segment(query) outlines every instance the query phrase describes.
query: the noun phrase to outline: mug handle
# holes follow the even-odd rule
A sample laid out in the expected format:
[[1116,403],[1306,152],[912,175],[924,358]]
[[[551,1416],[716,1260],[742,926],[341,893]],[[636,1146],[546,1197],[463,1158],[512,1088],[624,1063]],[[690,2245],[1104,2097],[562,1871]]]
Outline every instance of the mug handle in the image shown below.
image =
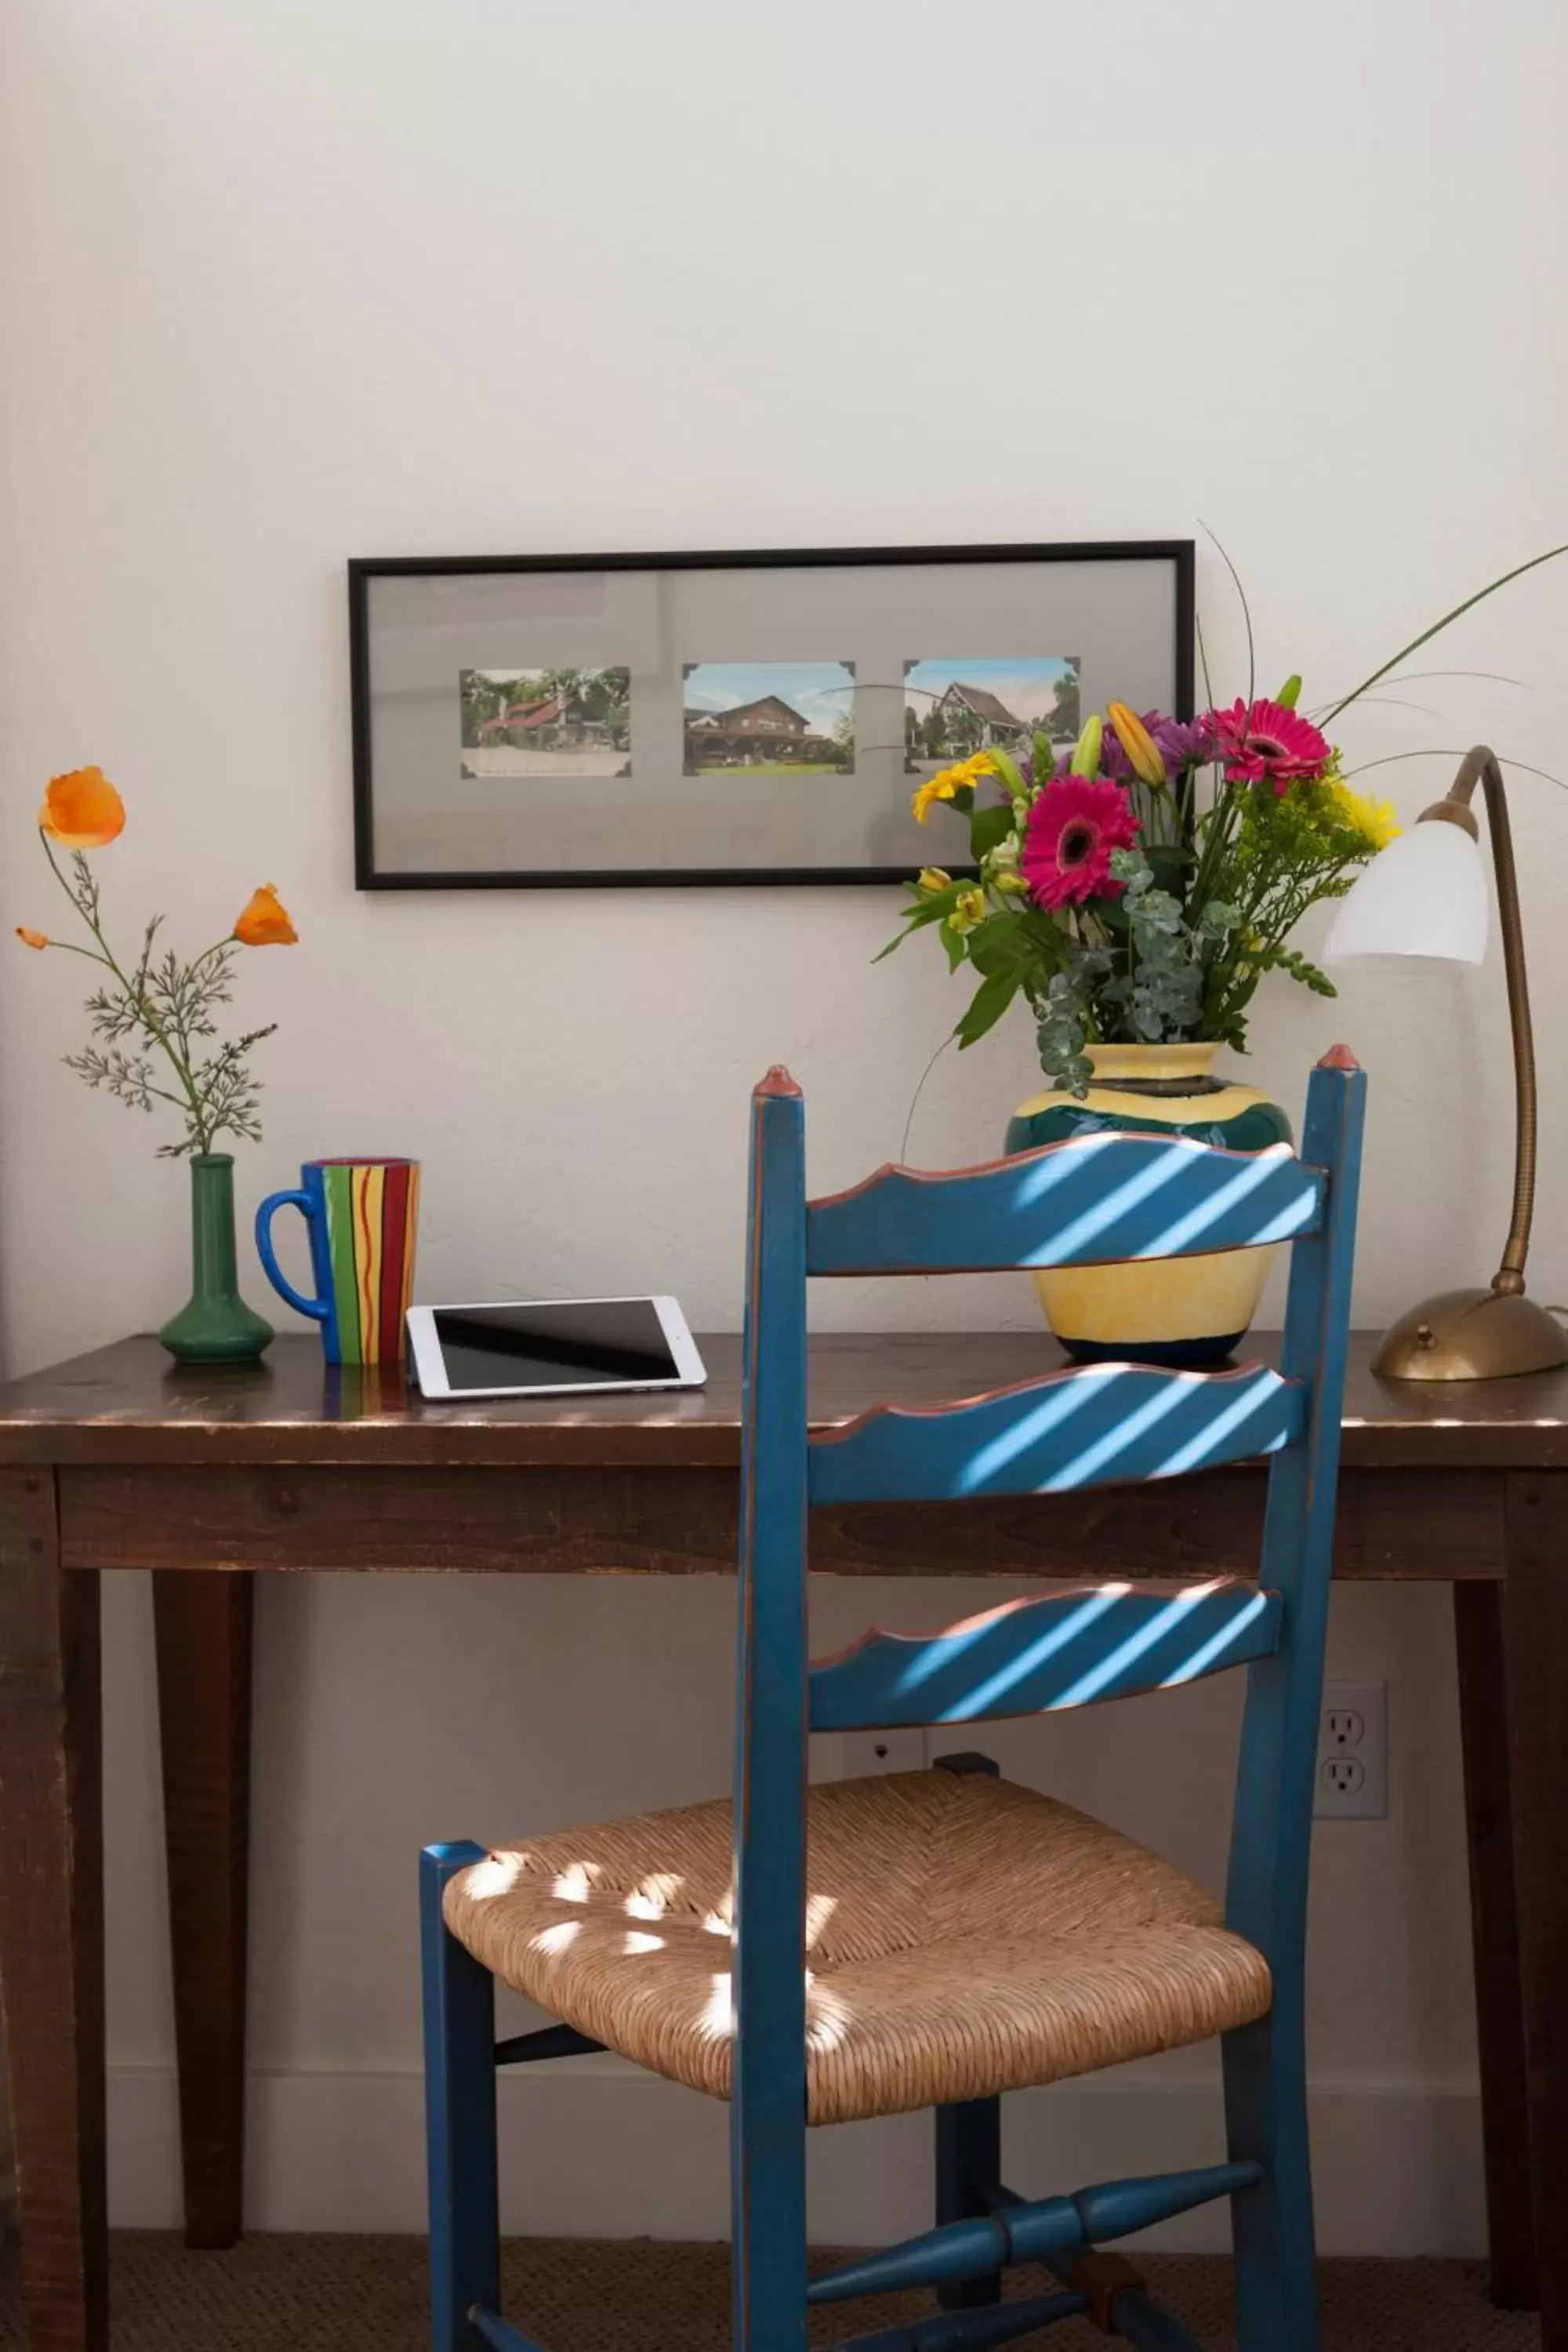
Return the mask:
[[298,1292],[284,1275],[279,1264],[272,1242],[271,1224],[278,1211],[286,1204],[298,1207],[309,1224],[315,1212],[311,1199],[301,1190],[279,1191],[262,1201],[257,1211],[255,1225],[256,1246],[262,1266],[272,1286],[290,1307],[310,1318],[325,1323],[331,1311],[328,1300],[309,1300]]

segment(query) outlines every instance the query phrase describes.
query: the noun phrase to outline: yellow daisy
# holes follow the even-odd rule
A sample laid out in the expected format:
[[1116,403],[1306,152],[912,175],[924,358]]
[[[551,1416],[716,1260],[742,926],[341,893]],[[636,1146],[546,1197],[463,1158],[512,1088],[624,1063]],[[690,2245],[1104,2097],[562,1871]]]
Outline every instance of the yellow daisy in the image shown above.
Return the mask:
[[925,823],[931,808],[936,802],[951,800],[958,788],[955,779],[949,772],[929,779],[917,788],[911,798],[911,809],[914,818],[921,824]]
[[938,773],[920,785],[911,797],[911,811],[917,821],[924,823],[931,808],[936,802],[952,800],[960,789],[973,787],[980,778],[995,772],[995,762],[989,752],[981,752]]
[[1330,778],[1329,788],[1335,813],[1343,824],[1359,834],[1374,852],[1387,846],[1402,832],[1392,804],[1357,793],[1340,778]]

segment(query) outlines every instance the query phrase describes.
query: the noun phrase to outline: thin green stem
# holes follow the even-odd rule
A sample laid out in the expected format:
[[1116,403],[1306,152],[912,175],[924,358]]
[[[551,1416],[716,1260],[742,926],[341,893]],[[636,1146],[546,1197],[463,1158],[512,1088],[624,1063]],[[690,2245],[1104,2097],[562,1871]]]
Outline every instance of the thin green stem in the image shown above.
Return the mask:
[[[1381,756],[1346,772],[1346,780],[1379,768],[1414,759],[1439,757],[1463,759],[1471,746],[1459,748],[1432,747]],[[1559,789],[1568,791],[1568,780],[1518,760],[1497,753],[1500,766],[1514,769],[1549,782]]]
[[187,968],[184,989],[172,998],[168,1003],[166,1024],[173,1032],[179,1052],[188,1067],[192,1065],[193,1050],[189,1017],[192,1009],[189,1001],[207,971],[216,966],[230,940],[221,940],[199,953]]
[[74,953],[86,960],[91,961],[104,968],[113,969],[108,959],[75,943],[49,938],[48,947],[58,951]]
[[1325,729],[1348,707],[1362,697],[1370,688],[1384,679],[1405,659],[1447,627],[1450,624],[1505,585],[1568,551],[1568,541],[1547,551],[1508,572],[1458,604],[1398,652],[1331,708],[1322,723]]
[[1212,680],[1208,664],[1201,614],[1194,614],[1194,628],[1200,666],[1203,675],[1205,702],[1205,709],[1211,710],[1215,707]]
[[1235,584],[1243,613],[1248,653],[1248,677],[1247,701],[1249,709],[1256,697],[1256,656],[1253,626],[1247,595],[1238,572],[1223,543],[1210,527],[1199,518],[1201,526],[1219,553]]
[[930,1058],[918,1082],[910,1101],[900,1149],[900,1158],[901,1161],[907,1158],[910,1134],[918,1105],[926,1084],[940,1057],[954,1041],[952,1033],[949,1033]]
[[[1499,683],[1527,692],[1533,690],[1531,682],[1504,674],[1477,669],[1431,669],[1425,672],[1395,672],[1388,676],[1386,683],[1402,685],[1424,681],[1466,679]],[[1331,699],[1309,710],[1306,714],[1315,725],[1333,708]]]
[[198,1149],[204,1154],[211,1150],[212,1134],[190,1072],[174,1049],[152,1008],[144,989],[135,990],[110,950],[96,916],[89,915],[58,865],[48,835],[40,827],[40,835],[51,870],[58,883],[99,945],[100,960],[114,975],[137,1019],[165,1055],[180,1084]]
[[1201,822],[1201,839],[1197,865],[1187,903],[1202,908],[1214,894],[1215,877],[1229,849],[1237,819],[1241,788],[1229,790],[1221,776],[1215,785],[1215,798]]

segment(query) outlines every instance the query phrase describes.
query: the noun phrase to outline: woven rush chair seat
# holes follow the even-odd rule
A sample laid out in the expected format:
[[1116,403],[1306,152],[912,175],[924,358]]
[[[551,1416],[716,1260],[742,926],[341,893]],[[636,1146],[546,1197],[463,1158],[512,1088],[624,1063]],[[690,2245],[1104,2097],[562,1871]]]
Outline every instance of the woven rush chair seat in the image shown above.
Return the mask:
[[[931,1770],[812,1786],[807,1798],[807,2063],[809,2122],[828,2125],[1037,2085],[1208,2037],[1262,2017],[1271,2005],[1270,1974],[1260,1953],[1221,1924],[1221,1908],[1198,1885],[1131,1840],[1067,1805],[994,1776]],[[731,2093],[731,1805],[721,1801],[501,1845],[452,1878],[443,1898],[447,1928],[488,1969],[559,2020],[658,2074],[721,2098]]]

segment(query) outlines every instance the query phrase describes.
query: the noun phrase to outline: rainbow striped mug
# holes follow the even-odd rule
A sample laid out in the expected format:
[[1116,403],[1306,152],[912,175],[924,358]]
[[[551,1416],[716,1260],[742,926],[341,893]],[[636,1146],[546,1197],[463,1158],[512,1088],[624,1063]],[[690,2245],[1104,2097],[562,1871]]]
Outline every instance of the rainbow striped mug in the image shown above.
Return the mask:
[[[321,1324],[327,1362],[335,1366],[400,1362],[405,1354],[405,1317],[412,1291],[420,1178],[419,1162],[403,1159],[344,1158],[312,1161],[301,1167],[300,1189],[275,1192],[261,1202],[256,1217],[256,1244],[264,1271],[288,1305]],[[277,1212],[285,1205],[299,1207],[306,1221],[317,1297],[308,1299],[293,1288],[278,1264],[270,1231]]]

